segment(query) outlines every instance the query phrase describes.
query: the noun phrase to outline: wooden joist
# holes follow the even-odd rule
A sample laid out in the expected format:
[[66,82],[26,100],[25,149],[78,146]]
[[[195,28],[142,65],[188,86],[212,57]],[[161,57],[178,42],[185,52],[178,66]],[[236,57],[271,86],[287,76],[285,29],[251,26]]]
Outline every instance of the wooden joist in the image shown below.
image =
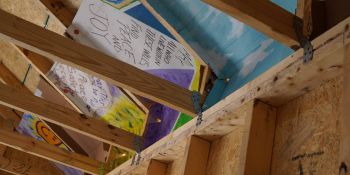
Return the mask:
[[[172,83],[161,78],[150,74],[98,51],[90,48],[47,30],[15,16],[4,11],[0,11],[0,37],[15,44],[55,60],[112,83],[120,87],[142,96],[160,103],[191,116],[196,116],[193,104],[191,99],[192,91]],[[204,104],[204,98],[201,98],[200,103]]]
[[227,14],[262,33],[283,44],[290,48],[296,49],[299,48],[299,43],[297,38],[296,33],[293,27],[293,21],[294,15],[286,10],[270,1],[266,0],[205,0],[201,0],[204,2],[223,12]]
[[[0,126],[2,128],[4,128],[10,131],[13,131],[14,129],[13,122],[15,122],[11,119],[6,119],[2,126]],[[0,145],[0,156],[1,158],[4,154],[6,149],[6,146],[1,144]]]
[[[104,163],[85,156],[57,147],[57,146],[46,143],[31,137],[20,134],[14,131],[10,131],[2,128],[0,128],[0,143],[5,145],[37,156],[68,166],[93,174],[100,174],[98,169],[99,165]],[[104,174],[108,173],[107,167],[106,169],[105,167]]]
[[349,169],[350,167],[350,114],[350,110],[349,106],[350,102],[350,44],[345,45],[343,60],[344,61],[343,66],[343,80],[344,78],[343,87],[343,94],[342,111],[342,115],[340,119],[341,127],[340,148],[340,152],[339,154],[340,158],[339,164],[340,162],[339,169],[339,175],[349,175],[350,173]]
[[[187,138],[193,135],[209,141],[213,141],[235,130],[244,125],[248,102],[255,98],[260,100],[267,104],[278,107],[300,96],[334,78],[343,74],[343,64],[344,46],[350,43],[350,34],[349,32],[350,18],[348,18],[340,23],[311,42],[314,47],[314,57],[312,61],[304,65],[302,60],[303,50],[299,50],[286,58],[276,65],[239,89],[212,107],[203,112],[202,123],[197,127],[195,118],[183,126],[141,152],[141,157],[140,166],[152,159],[165,163],[169,163],[183,156]],[[131,159],[109,173],[111,175],[122,175],[132,171],[139,166],[130,166]]]
[[58,0],[40,0],[57,18],[58,19],[66,26],[67,26],[71,25],[72,21],[73,21],[74,17],[73,13],[60,1]]
[[0,83],[0,104],[2,104],[10,107],[27,113],[41,118],[50,122],[72,130],[85,135],[92,137],[96,139],[104,142],[121,148],[130,151],[135,152],[135,148],[133,142],[134,139],[137,135],[134,134],[119,128],[117,128],[104,122],[94,118],[86,116],[77,112],[61,106],[52,103],[28,93],[26,93],[16,89]]
[[255,99],[248,102],[248,106],[246,120],[244,128],[243,138],[241,148],[240,158],[237,175],[259,174],[260,175],[266,174],[270,174],[270,168],[272,156],[273,147],[275,130],[275,124],[277,113],[277,108],[264,103]]

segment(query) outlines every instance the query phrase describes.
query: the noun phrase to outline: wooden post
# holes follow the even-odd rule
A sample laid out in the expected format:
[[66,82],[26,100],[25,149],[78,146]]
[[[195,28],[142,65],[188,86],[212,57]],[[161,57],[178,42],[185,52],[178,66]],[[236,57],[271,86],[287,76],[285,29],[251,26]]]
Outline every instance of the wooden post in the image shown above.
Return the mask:
[[199,138],[195,136],[192,136],[187,139],[187,141],[185,150],[185,154],[183,160],[182,171],[181,175],[205,175],[206,171],[206,167],[207,165],[210,148],[210,142],[207,141],[203,139]]
[[342,111],[342,115],[340,119],[341,127],[340,147],[340,151],[339,155],[340,157],[339,174],[342,175],[350,175],[350,121],[350,110],[349,106],[350,102],[350,44],[346,44],[344,51],[343,64],[343,90]]
[[[1,10],[0,13],[0,38],[8,41],[57,61],[75,68],[92,75],[105,80],[129,91],[165,105],[179,111],[194,117],[196,116],[191,97],[192,95],[192,91],[182,87],[156,76],[152,75],[124,62],[109,56],[87,46],[83,45],[52,32]],[[204,98],[200,98],[200,104],[204,104]]]
[[242,142],[240,157],[239,165],[237,175],[265,175],[270,173],[270,167],[272,156],[274,137],[275,125],[277,109],[269,105],[255,99],[248,102],[248,106],[244,131]]
[[293,27],[293,21],[294,15],[286,10],[270,1],[266,0],[201,0],[204,2],[231,16],[236,19],[253,28],[277,41],[285,45],[290,48],[299,48],[299,43],[295,31]]
[[167,164],[165,164],[155,160],[151,160],[149,164],[146,172],[145,175],[164,175],[166,174]]
[[[31,154],[65,165],[74,168],[93,174],[99,174],[98,168],[100,164],[105,164],[103,163],[88,157],[69,151],[39,140],[18,133],[14,131],[10,131],[0,127],[0,143],[5,145],[25,152]],[[107,174],[109,171],[105,168],[104,174]]]
[[135,152],[135,148],[133,142],[134,139],[137,135],[124,130],[113,126],[94,118],[86,116],[70,109],[60,106],[33,95],[16,89],[0,83],[0,104],[22,111],[61,126],[72,130],[85,135],[92,137],[96,139],[132,152]]
[[[312,31],[309,31],[309,34],[308,31],[309,25],[311,25],[313,25],[309,23],[311,15],[312,0],[298,0],[297,3],[296,16],[304,20],[304,28],[303,32],[304,36],[310,36]],[[311,27],[309,30],[313,29],[312,28],[312,26]]]

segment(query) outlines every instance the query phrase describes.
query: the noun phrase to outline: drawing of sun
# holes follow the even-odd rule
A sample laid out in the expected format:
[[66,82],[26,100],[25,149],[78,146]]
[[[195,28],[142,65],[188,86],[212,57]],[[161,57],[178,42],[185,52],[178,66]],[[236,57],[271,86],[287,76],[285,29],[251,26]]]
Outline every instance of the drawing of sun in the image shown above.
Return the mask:
[[101,1],[106,3],[119,10],[137,1],[138,0],[101,0]]

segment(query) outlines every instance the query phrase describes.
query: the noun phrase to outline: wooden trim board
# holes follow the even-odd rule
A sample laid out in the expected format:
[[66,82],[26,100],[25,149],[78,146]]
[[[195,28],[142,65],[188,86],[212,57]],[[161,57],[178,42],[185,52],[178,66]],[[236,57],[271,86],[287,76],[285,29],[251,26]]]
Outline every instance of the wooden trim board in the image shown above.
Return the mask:
[[[303,50],[299,50],[286,58],[282,61],[267,71],[245,85],[209,109],[203,112],[202,123],[196,128],[196,118],[195,118],[180,128],[141,152],[141,163],[154,159],[165,163],[169,163],[184,155],[184,147],[186,143],[186,139],[192,135],[211,141],[215,140],[244,125],[244,119],[248,101],[252,99],[256,98],[270,105],[278,107],[302,95],[312,89],[342,74],[343,56],[342,47],[350,42],[349,31],[350,17],[343,21],[311,42],[315,49],[313,60],[304,66],[302,60]],[[138,166],[130,167],[131,160],[121,165],[109,173],[111,175],[121,175],[133,170]]]

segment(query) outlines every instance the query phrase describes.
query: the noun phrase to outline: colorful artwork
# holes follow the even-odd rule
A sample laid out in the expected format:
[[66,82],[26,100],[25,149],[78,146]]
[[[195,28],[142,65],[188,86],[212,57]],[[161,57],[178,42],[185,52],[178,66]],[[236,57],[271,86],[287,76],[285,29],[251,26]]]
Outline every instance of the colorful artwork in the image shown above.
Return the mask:
[[[85,0],[81,5],[72,25],[66,30],[74,39],[81,43],[101,51],[117,59],[125,62],[149,73],[167,80],[190,90],[198,90],[200,75],[200,65],[190,53],[178,42],[174,38],[154,16],[138,1],[133,3],[133,7],[124,8],[123,10],[118,10],[100,1],[89,0]],[[170,133],[179,119],[180,122],[177,127],[189,120],[188,116],[161,104],[155,104],[150,111],[153,116],[160,118],[162,122],[149,125],[143,147],[144,149]]]
[[106,122],[112,125],[136,134],[141,135],[143,124],[145,119],[145,115],[122,91],[116,86],[105,81],[63,64],[56,62],[49,72],[46,75],[68,98],[72,100],[83,113],[89,116]]
[[117,8],[119,10],[137,1],[138,0],[101,0],[107,4],[111,5],[113,7]]
[[[46,125],[45,123],[44,123],[38,118],[29,114],[24,113],[24,114],[20,123],[16,128],[18,132],[24,135],[43,141],[61,148],[66,150],[70,150]],[[57,167],[67,175],[82,175],[83,173],[82,171],[54,162],[53,162]]]
[[50,129],[38,118],[29,114],[24,113],[24,114],[20,123],[16,128],[19,132],[30,137],[40,140],[59,147],[64,149],[69,150],[67,147]]

